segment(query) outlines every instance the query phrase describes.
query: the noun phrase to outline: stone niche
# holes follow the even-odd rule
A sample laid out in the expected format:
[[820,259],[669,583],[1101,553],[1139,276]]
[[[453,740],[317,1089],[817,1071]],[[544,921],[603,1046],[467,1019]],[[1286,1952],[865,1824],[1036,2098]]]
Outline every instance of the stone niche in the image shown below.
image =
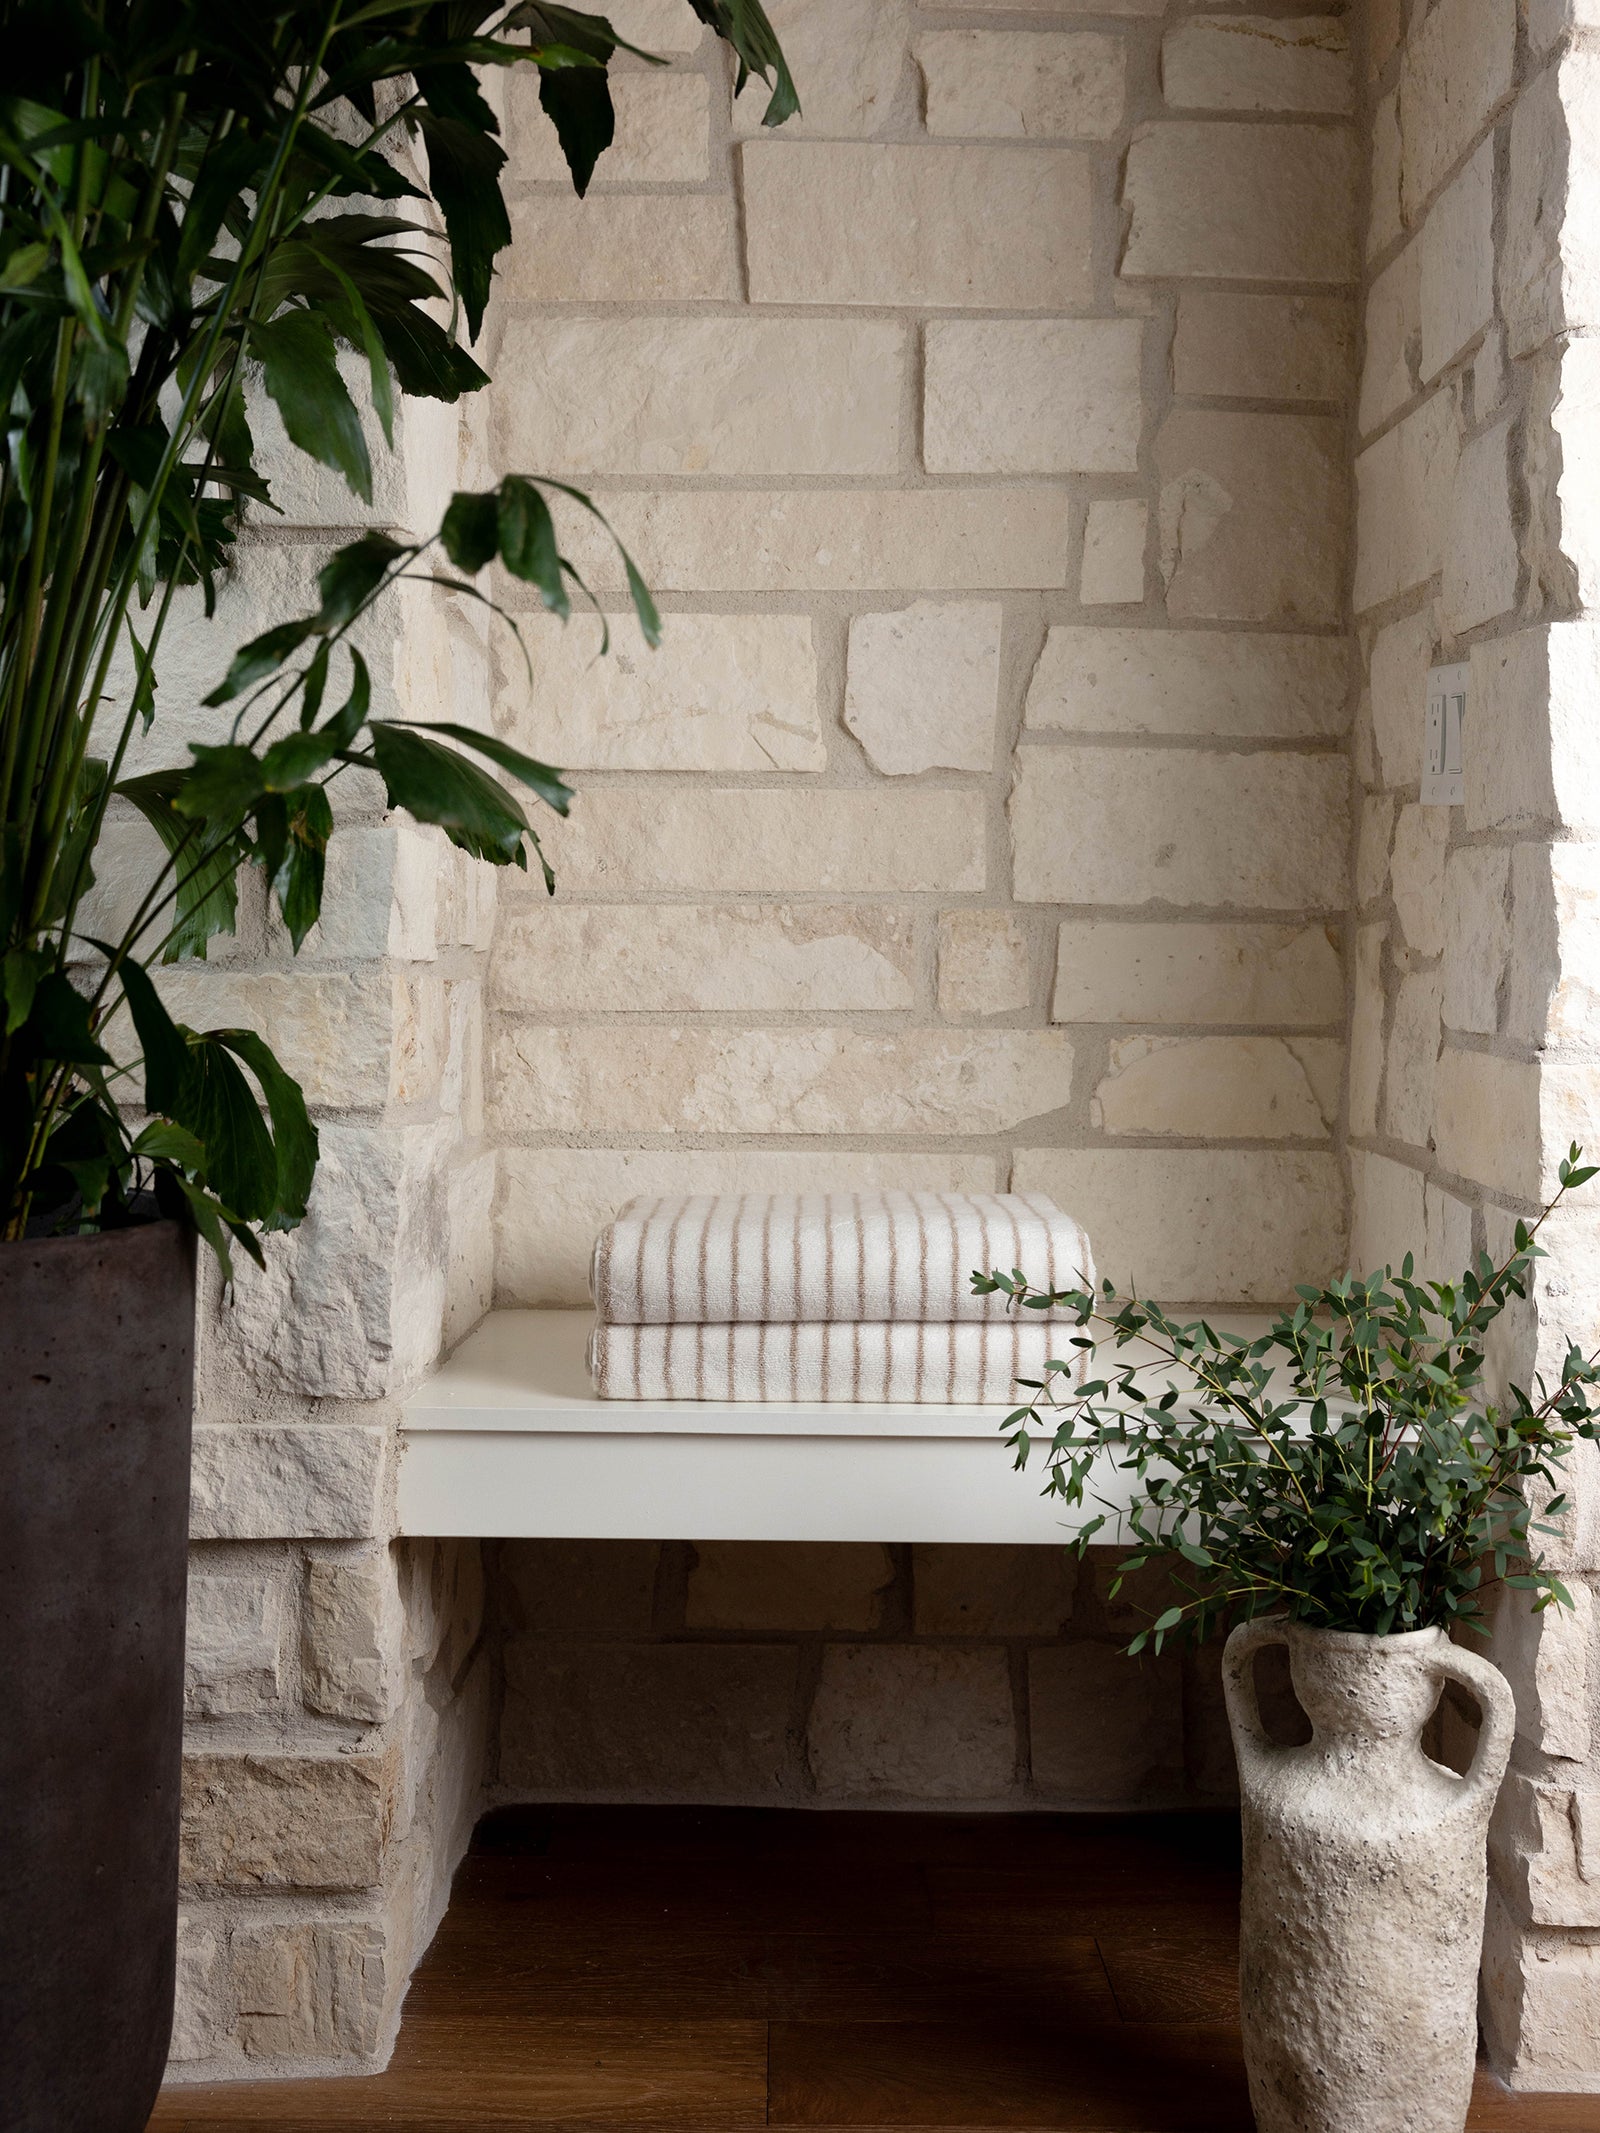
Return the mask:
[[[671,64],[618,63],[618,135],[585,202],[572,199],[530,82],[504,85],[513,225],[483,348],[496,384],[461,410],[409,407],[373,518],[430,530],[453,488],[519,467],[595,492],[661,598],[665,646],[643,649],[605,545],[565,529],[615,629],[519,611],[529,657],[431,586],[398,597],[368,646],[383,706],[483,723],[571,771],[580,799],[547,839],[559,893],[473,866],[361,787],[341,794],[324,921],[297,960],[261,907],[170,983],[186,1014],[267,1030],[317,1107],[325,1157],[309,1220],[227,1299],[205,1296],[195,1472],[185,1913],[175,2079],[379,2065],[475,1814],[491,1799],[573,1797],[1090,1808],[1226,1800],[1232,1780],[1212,1654],[1130,1663],[1106,1562],[1017,1549],[396,1541],[392,1490],[400,1400],[489,1307],[580,1304],[594,1231],[636,1192],[909,1186],[1048,1190],[1088,1224],[1105,1271],[1174,1302],[1260,1307],[1345,1264],[1414,1251],[1430,1271],[1501,1244],[1595,1114],[1597,639],[1595,56],[1584,8],[1513,0],[1373,0],[1369,10],[1197,15],[1185,4],[923,13],[902,0],[772,0],[806,104],[804,120],[771,135],[681,0],[632,0],[615,20]],[[1577,1611],[1497,1619],[1496,1650],[1518,1688],[1520,1737],[1495,1830],[1484,2022],[1496,2064],[1522,2087],[1600,2088],[1591,1639],[1596,1483],[1585,1461],[1558,1547]],[[276,518],[250,528],[215,625],[179,633],[161,703],[197,705],[235,642],[281,614],[355,510],[334,482],[285,466]],[[1596,1216],[1555,1224],[1536,1292],[1493,1358],[1523,1373],[1596,1330]],[[1465,806],[1420,804],[1426,669],[1471,665]],[[137,768],[179,760],[208,715],[164,708]]]

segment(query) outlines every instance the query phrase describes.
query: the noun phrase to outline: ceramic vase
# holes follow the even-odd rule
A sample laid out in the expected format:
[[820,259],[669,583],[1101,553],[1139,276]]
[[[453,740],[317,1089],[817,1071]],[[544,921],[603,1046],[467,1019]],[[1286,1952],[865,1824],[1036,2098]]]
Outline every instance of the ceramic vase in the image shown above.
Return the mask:
[[[1241,2006],[1245,2055],[1258,2133],[1463,2133],[1475,2069],[1477,1980],[1485,1914],[1487,1824],[1513,1743],[1514,1707],[1508,1684],[1489,1662],[1452,1644],[1441,1628],[1383,1637],[1321,1630],[1278,1618],[1259,1618],[1235,1628],[1224,1650],[1224,1683],[1242,1786]],[[1253,1682],[1253,1657],[1267,1643],[1287,1644],[1295,1690],[1314,1730],[1308,1744],[1278,1746],[1263,1728]],[[1481,1706],[1482,1722],[1473,1763],[1464,1778],[1435,1762],[1422,1750],[1421,1734],[1447,1682],[1463,1683]]]
[[194,1306],[194,1239],[172,1221],[105,1234],[0,1244],[0,1889],[0,2128],[5,2133],[140,2133],[161,2081],[173,2015]]

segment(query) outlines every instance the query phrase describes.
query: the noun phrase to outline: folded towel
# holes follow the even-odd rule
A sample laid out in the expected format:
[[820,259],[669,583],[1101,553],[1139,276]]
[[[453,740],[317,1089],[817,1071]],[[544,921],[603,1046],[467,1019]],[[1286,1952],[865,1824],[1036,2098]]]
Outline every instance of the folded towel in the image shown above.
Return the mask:
[[618,1400],[699,1400],[1021,1405],[1030,1395],[1014,1383],[1019,1376],[1041,1378],[1047,1358],[1077,1359],[1062,1329],[1035,1320],[1008,1324],[830,1323],[597,1325],[590,1339],[589,1365],[599,1398]]
[[1093,1283],[1088,1239],[1079,1225],[1042,1194],[883,1193],[767,1196],[702,1195],[630,1201],[597,1240],[591,1286],[601,1321],[613,1323],[882,1322],[1004,1321],[1008,1299],[973,1295],[969,1278],[973,1269],[1021,1268],[1035,1284],[1054,1288]]

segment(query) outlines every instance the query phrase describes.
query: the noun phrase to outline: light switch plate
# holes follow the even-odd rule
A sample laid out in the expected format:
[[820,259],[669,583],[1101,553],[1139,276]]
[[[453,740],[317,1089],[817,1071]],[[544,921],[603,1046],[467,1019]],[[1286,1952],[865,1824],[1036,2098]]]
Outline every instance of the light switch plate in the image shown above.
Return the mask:
[[1464,749],[1470,666],[1464,662],[1429,669],[1420,799],[1425,804],[1450,806],[1464,804]]

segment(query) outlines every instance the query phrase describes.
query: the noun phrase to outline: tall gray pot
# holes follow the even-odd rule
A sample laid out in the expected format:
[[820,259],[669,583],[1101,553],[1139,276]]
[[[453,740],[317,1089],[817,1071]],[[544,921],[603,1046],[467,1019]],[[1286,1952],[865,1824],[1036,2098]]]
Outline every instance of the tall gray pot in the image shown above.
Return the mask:
[[195,1262],[190,1237],[173,1222],[96,1236],[0,1244],[0,2128],[6,2133],[136,2133],[145,2125],[165,2064],[173,2011]]
[[[1244,1849],[1241,1918],[1241,2006],[1246,2062],[1258,2133],[1462,2133],[1470,2100],[1476,2048],[1476,1989],[1485,1913],[1487,1824],[1511,1748],[1515,1712],[1509,1687],[1487,1660],[1453,1646],[1441,1628],[1384,1637],[1332,1632],[1269,1617],[1243,1624],[1228,1638],[1223,1677],[1241,1777]],[[1250,1671],[1255,1652],[1269,1641],[1288,1644],[1293,1684],[1314,1729],[1309,1744],[1275,1745],[1262,1726]],[[1466,1684],[1483,1709],[1474,1763],[1463,1779],[1423,1752],[1420,1735],[1448,1679]]]

